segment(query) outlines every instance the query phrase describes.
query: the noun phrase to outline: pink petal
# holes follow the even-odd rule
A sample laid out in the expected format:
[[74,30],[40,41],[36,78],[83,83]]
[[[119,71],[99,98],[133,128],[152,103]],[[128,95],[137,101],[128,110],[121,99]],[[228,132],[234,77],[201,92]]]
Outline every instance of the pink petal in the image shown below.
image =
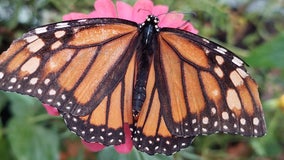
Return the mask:
[[185,24],[183,22],[185,21],[182,20],[184,15],[179,13],[170,13],[166,14],[162,19],[160,19],[159,27],[164,27],[177,28],[182,26],[183,25]]
[[93,11],[88,14],[89,18],[98,18],[96,17],[100,14],[96,11]]
[[135,4],[133,8],[127,3],[121,1],[117,1],[116,4],[117,10],[114,4],[111,0],[97,0],[94,4],[95,10],[88,14],[78,13],[74,12],[74,13],[67,14],[63,16],[63,20],[70,20],[86,18],[109,17],[116,17],[120,18],[134,21],[138,23],[144,22],[147,16],[151,14],[158,16],[160,20],[159,27],[166,27],[177,28],[189,31],[193,33],[198,33],[198,30],[193,27],[190,23],[183,20],[183,14],[175,13],[168,13],[168,6],[162,5],[158,5],[154,6],[153,2],[150,0],[138,0]]
[[131,152],[133,145],[133,143],[131,137],[131,132],[128,124],[125,123],[124,126],[125,139],[125,143],[123,144],[114,146],[115,149],[118,153],[127,154]]
[[44,108],[46,109],[47,113],[53,116],[58,116],[59,114],[58,110],[54,107],[51,106],[47,104],[43,104]]
[[102,150],[102,148],[103,150],[105,146],[99,143],[89,143],[83,140],[81,140],[82,144],[89,150],[93,152],[97,152]]
[[194,27],[191,23],[187,22],[186,25],[182,26],[180,29],[188,31],[195,34],[198,34],[198,30],[195,28]]
[[86,14],[74,12],[67,14],[63,16],[63,19],[64,21],[69,20],[74,20],[86,18],[88,18],[90,17]]
[[133,11],[132,16],[134,21],[138,23],[143,23],[149,14],[152,14],[152,10],[154,6],[153,2],[150,0],[138,0],[135,4],[133,8]]
[[94,5],[95,11],[96,12],[91,15],[95,15],[97,17],[117,17],[116,10],[114,3],[110,0],[98,0],[96,1],[95,1]]
[[116,4],[117,8],[117,12],[118,18],[127,19],[125,20],[130,20],[134,19],[132,17],[132,14],[133,10],[131,5],[130,7],[130,5],[126,3],[121,1],[117,1]]
[[152,12],[153,15],[158,16],[159,20],[161,17],[159,17],[168,13],[168,6],[162,5],[157,5],[153,7]]

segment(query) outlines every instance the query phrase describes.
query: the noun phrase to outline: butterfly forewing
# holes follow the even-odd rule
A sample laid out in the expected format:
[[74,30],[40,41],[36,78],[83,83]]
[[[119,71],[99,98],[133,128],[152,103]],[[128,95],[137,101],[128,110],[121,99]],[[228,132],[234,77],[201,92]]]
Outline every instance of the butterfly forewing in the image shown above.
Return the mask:
[[[54,106],[63,111],[73,113],[77,115],[85,115],[92,111],[108,93],[113,91],[119,80],[121,80],[132,55],[131,48],[127,46],[134,42],[135,33],[137,33],[137,26],[126,24],[121,24],[122,22],[114,20],[114,24],[110,25],[105,19],[91,19],[87,20],[83,20],[58,23],[37,28],[24,35],[23,37],[13,43],[9,49],[1,55],[0,62],[1,66],[0,70],[1,78],[0,88],[4,90],[13,91],[38,97],[43,102]],[[120,69],[115,68],[119,65]]]

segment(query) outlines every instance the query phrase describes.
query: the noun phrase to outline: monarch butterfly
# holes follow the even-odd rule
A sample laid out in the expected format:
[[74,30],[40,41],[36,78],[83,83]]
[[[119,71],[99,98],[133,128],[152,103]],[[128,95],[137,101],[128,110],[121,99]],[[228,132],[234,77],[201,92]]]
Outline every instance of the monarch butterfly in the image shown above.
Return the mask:
[[0,89],[30,95],[36,97],[44,103],[50,104],[58,109],[62,115],[69,129],[88,142],[97,142],[107,145],[116,145],[124,143],[123,124],[130,123],[134,145],[137,149],[150,154],[161,153],[169,155],[190,145],[194,138],[199,135],[206,135],[220,132],[255,137],[264,135],[266,130],[263,112],[256,83],[246,71],[244,62],[230,51],[207,39],[183,30],[172,28],[158,28],[159,19],[150,14],[142,25],[131,21],[115,18],[107,18],[85,19],[61,22],[47,25],[32,30],[19,39],[13,42],[9,49],[0,56]]

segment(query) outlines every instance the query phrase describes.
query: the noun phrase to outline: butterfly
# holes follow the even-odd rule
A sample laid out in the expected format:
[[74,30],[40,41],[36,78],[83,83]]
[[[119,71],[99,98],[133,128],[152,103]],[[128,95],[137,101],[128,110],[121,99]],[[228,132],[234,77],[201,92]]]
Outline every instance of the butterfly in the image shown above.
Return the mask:
[[106,145],[119,145],[125,142],[123,129],[125,122],[131,126],[132,138],[135,147],[139,150],[152,155],[158,153],[170,155],[190,145],[196,136],[218,133],[240,134],[246,136],[263,136],[266,131],[265,121],[257,85],[247,72],[243,61],[229,50],[205,38],[177,28],[158,28],[159,19],[150,14],[142,25],[131,21],[115,18],[101,18],[66,21],[42,26],[32,30],[13,42],[8,50],[0,55],[0,89],[5,91],[16,92],[36,97],[42,102],[56,107],[62,115],[69,129],[88,142],[96,142]]

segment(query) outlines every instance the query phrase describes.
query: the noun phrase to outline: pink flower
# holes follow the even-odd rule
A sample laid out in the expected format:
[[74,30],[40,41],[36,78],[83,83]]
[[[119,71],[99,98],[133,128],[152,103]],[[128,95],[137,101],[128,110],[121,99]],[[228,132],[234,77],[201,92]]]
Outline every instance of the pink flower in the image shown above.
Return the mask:
[[153,2],[150,0],[139,0],[135,3],[133,7],[126,3],[121,1],[116,1],[116,7],[111,0],[97,0],[94,4],[95,10],[88,14],[79,13],[75,12],[67,14],[63,16],[63,20],[73,20],[87,18],[109,17],[118,18],[124,19],[140,23],[144,22],[147,16],[150,14],[157,15],[160,20],[159,27],[165,27],[178,28],[197,34],[198,30],[195,29],[192,24],[184,20],[183,19],[184,15],[179,13],[168,13],[168,6],[162,5],[158,5],[154,6]]
[[45,108],[49,115],[55,116],[59,116],[59,113],[57,109],[56,108],[51,106],[47,104],[43,104],[44,108]]
[[[121,1],[117,1],[116,5],[110,0],[97,0],[94,4],[95,10],[88,14],[80,13],[75,12],[67,14],[63,16],[63,20],[72,20],[88,18],[108,17],[119,18],[141,23],[145,21],[146,17],[150,14],[156,15],[160,20],[159,27],[165,27],[178,28],[197,34],[198,30],[195,29],[192,24],[184,20],[183,19],[184,15],[179,13],[168,13],[168,6],[162,5],[158,5],[154,6],[153,2],[150,0],[138,0],[133,7],[126,3]],[[117,152],[122,153],[129,153],[132,149],[133,143],[132,145],[131,134],[128,124],[124,124],[125,144],[114,146]],[[86,148],[92,151],[96,152],[101,150],[105,147],[101,144],[97,143],[89,143],[82,141]],[[59,115],[57,109],[44,103],[44,106],[49,114],[54,115]]]

